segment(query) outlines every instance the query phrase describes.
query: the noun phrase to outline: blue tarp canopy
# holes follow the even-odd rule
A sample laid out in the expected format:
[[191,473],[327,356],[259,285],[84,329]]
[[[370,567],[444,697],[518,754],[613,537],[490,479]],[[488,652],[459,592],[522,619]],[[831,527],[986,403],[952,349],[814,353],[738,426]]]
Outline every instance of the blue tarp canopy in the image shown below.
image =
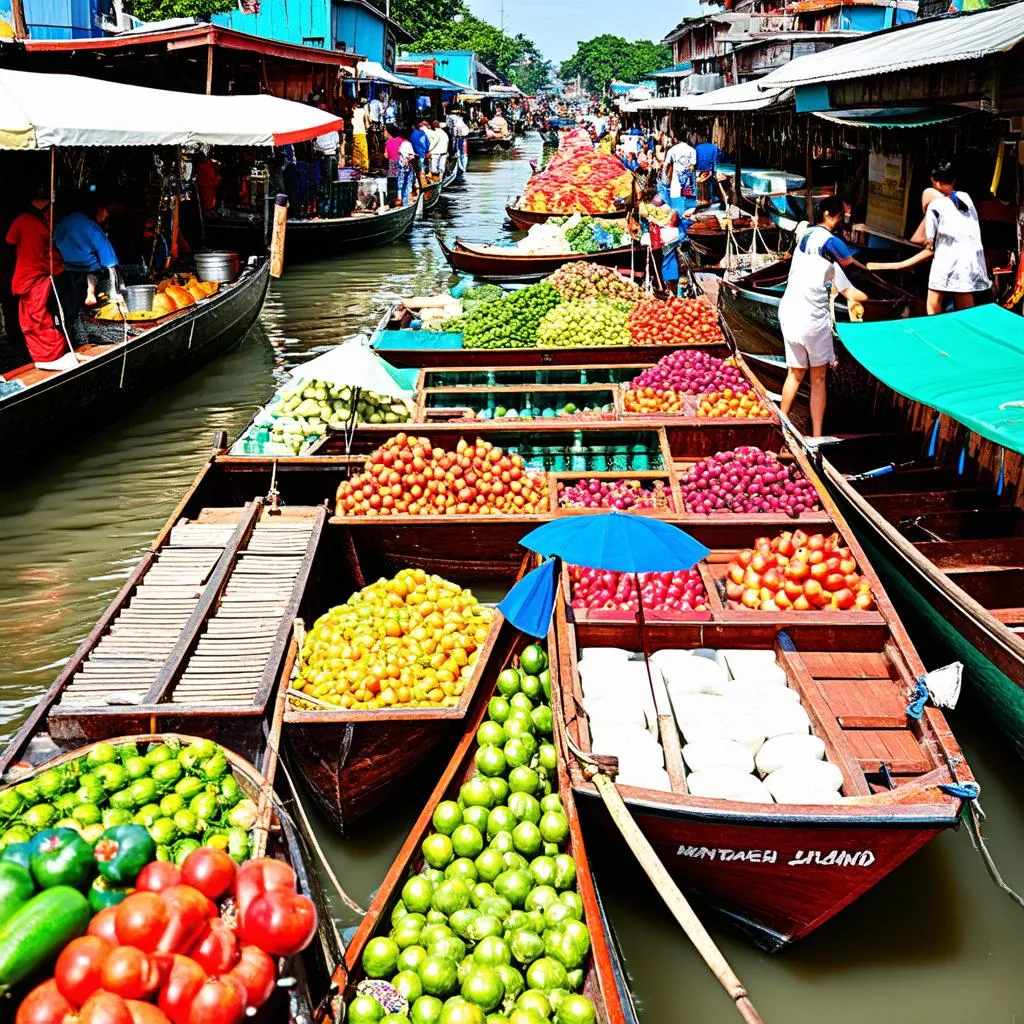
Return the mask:
[[972,431],[1015,452],[1024,454],[1024,318],[993,303],[966,310],[934,316],[873,323],[843,323],[836,325],[841,339],[851,355],[876,377],[901,395],[951,416]]
[[414,88],[429,90],[442,90],[453,93],[458,93],[463,87],[447,80],[434,79],[396,73],[395,77]]

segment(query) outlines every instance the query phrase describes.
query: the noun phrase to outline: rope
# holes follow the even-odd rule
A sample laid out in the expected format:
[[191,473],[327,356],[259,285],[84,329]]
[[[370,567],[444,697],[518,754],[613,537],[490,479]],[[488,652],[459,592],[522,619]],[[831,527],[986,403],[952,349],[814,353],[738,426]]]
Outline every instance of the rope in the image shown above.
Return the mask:
[[[1024,908],[1024,899],[1005,882],[987,847],[986,842],[981,830],[981,822],[986,819],[975,792],[974,796],[961,797],[968,801],[966,805],[968,812],[966,819],[968,826],[968,834],[975,850],[980,854],[990,878],[996,886],[1019,906]],[[948,791],[956,787],[941,786],[941,790]],[[952,793],[955,797],[960,794]]]
[[915,694],[914,698],[906,709],[908,717],[919,721],[923,715],[924,707],[929,698],[929,691],[923,675],[917,679]]

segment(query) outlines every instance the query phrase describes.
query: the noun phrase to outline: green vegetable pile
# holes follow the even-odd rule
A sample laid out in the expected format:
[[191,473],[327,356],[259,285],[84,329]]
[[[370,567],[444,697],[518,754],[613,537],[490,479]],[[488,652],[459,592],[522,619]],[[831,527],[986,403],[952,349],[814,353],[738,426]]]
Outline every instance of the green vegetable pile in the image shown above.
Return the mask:
[[446,324],[445,329],[462,330],[464,348],[522,348],[535,346],[537,327],[546,314],[562,300],[558,291],[549,284],[541,282],[504,295],[501,299],[485,303],[459,318],[459,326],[455,327]]
[[595,299],[567,301],[552,309],[543,319],[537,329],[538,344],[542,347],[609,346],[630,345],[632,340],[629,324],[630,303],[600,297]]
[[461,297],[464,310],[470,311],[475,307],[484,303],[504,298],[507,294],[504,289],[497,285],[491,284],[483,284],[468,288]]
[[249,832],[256,822],[257,808],[231,774],[224,751],[213,741],[196,740],[186,746],[176,742],[153,744],[143,755],[136,745],[97,744],[84,756],[41,772],[38,776],[0,791],[0,851],[31,840],[44,830],[69,829],[92,845],[109,829],[131,824],[144,826],[156,846],[155,859],[179,862],[202,844],[225,850],[239,863],[250,853]]
[[547,655],[534,644],[523,651],[519,667],[503,671],[477,735],[476,773],[461,786],[457,800],[440,801],[433,812],[434,831],[422,841],[423,869],[407,880],[391,916],[391,932],[371,939],[363,950],[362,965],[366,975],[348,1009],[348,1024],[424,1024],[446,1020],[463,1024],[544,1024],[593,1024],[597,1016],[592,1002],[580,993],[591,942],[576,884],[576,864],[568,849],[569,825],[557,789]]
[[583,218],[580,223],[566,232],[566,239],[572,252],[587,253],[593,253],[605,249],[619,247],[622,243],[623,231],[612,223],[588,218]]

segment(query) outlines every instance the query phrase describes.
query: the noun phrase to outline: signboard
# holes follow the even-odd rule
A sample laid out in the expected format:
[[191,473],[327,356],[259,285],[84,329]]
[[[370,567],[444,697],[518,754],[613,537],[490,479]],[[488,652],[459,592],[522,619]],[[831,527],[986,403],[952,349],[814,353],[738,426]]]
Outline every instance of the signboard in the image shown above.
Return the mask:
[[892,155],[873,152],[869,155],[866,225],[869,229],[892,236],[903,237],[905,232],[909,193],[911,161],[907,155]]

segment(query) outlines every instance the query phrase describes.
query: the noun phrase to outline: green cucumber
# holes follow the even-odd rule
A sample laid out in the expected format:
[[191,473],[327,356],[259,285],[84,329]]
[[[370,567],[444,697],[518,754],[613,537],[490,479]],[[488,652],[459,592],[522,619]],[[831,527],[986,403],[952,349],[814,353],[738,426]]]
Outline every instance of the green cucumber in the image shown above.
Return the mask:
[[0,927],[35,895],[35,885],[30,872],[19,864],[7,861],[0,861]]
[[90,909],[88,901],[82,893],[68,886],[55,886],[36,895],[17,911],[0,930],[0,995],[55,957],[68,942],[85,933],[90,919]]

